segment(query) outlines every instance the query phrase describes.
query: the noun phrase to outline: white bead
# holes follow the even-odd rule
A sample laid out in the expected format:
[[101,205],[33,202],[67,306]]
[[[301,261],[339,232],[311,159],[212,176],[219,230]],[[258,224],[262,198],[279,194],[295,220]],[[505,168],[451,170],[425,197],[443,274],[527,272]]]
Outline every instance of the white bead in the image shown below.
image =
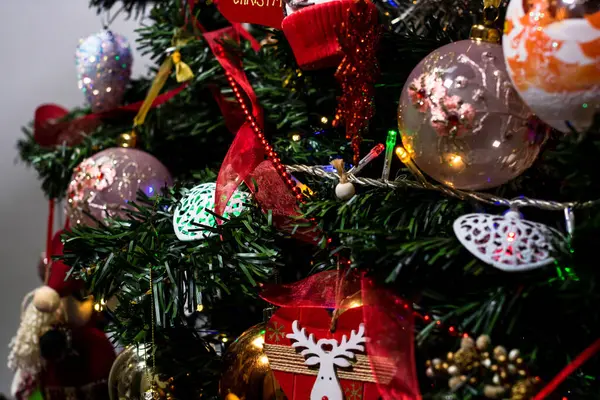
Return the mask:
[[345,182],[347,183],[338,183],[335,189],[335,193],[339,200],[347,200],[351,199],[354,195],[355,193],[355,189],[354,185],[350,182]]
[[434,377],[434,372],[432,368],[430,366],[426,371],[426,375],[431,378]]
[[510,359],[508,360],[515,361],[520,355],[520,351],[517,349],[512,349],[509,354],[508,358]]
[[449,367],[447,371],[448,371],[449,374],[454,376],[459,375],[460,372],[457,366],[453,365]]
[[442,364],[442,360],[438,358],[436,358],[432,360],[432,362],[433,366],[437,366]]
[[491,360],[489,358],[482,360],[482,365],[487,368],[490,368],[492,364]]
[[497,385],[500,385],[501,381],[500,383],[500,378],[498,374],[495,374],[493,377],[493,383]]

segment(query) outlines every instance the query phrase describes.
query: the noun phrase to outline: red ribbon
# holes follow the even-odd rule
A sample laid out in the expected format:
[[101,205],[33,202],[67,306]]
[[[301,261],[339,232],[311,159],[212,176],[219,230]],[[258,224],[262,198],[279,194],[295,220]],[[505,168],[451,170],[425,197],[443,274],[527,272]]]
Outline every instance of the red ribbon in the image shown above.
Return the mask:
[[[222,215],[225,210],[227,203],[239,185],[245,181],[250,190],[254,186],[247,180],[252,172],[264,159],[264,150],[250,125],[246,122],[239,129],[224,159],[218,175],[215,196],[215,213]],[[222,41],[229,38],[239,42],[238,31],[232,26],[219,30],[205,33],[204,36],[215,56],[226,72],[232,76],[246,94],[252,106],[252,112],[259,124],[262,125],[262,112],[255,94],[242,68],[239,59],[231,59],[223,47]],[[226,120],[229,115],[225,115]],[[223,222],[219,219],[219,223]]]
[[414,358],[414,325],[412,307],[407,302],[396,296],[390,291],[377,287],[372,280],[354,273],[348,273],[344,271],[326,271],[292,284],[280,285],[264,285],[260,296],[268,302],[280,307],[324,308],[341,310],[357,306],[353,302],[343,301],[345,299],[353,299],[355,294],[360,291],[363,309],[363,319],[368,339],[368,353],[372,372],[377,382],[379,392],[384,400],[421,400]]
[[570,375],[578,368],[590,358],[598,352],[600,351],[600,339],[598,339],[580,354],[557,375],[549,384],[536,394],[533,400],[541,400],[545,398],[549,395]]
[[[68,145],[75,145],[81,142],[85,134],[91,132],[100,124],[103,119],[113,118],[122,113],[131,113],[139,111],[144,101],[140,101],[111,110],[99,113],[93,113],[68,121],[61,121],[67,116],[68,111],[62,107],[54,104],[45,104],[38,107],[35,112],[34,123],[34,140],[42,146],[48,147],[64,143]],[[174,89],[156,97],[152,104],[152,108],[158,107],[177,95],[187,86],[187,82]]]
[[[299,214],[295,196],[288,188],[271,161],[265,160],[265,150],[248,121],[241,119],[241,105],[235,105],[225,99],[217,88],[213,88],[213,94],[225,118],[228,128],[233,131],[234,126],[240,127],[223,161],[218,175],[215,196],[215,213],[222,215],[230,198],[241,183],[245,182],[262,208],[272,213],[274,223],[278,228],[292,233],[299,239],[311,242],[315,241],[314,227],[297,229],[292,222]],[[229,38],[239,42],[241,35],[250,39],[255,50],[261,46],[239,23],[226,28],[208,33],[192,15],[192,17],[199,31],[204,32],[204,36],[215,56],[224,69],[244,92],[252,107],[252,113],[261,130],[263,126],[263,113],[255,93],[243,70],[241,60],[226,52],[222,44],[223,39]]]

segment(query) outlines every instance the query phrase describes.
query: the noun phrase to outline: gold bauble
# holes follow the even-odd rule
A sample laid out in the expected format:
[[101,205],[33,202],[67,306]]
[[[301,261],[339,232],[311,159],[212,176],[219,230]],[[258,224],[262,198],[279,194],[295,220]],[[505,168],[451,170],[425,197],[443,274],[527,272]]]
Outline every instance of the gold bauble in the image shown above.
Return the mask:
[[149,378],[149,374],[147,362],[149,349],[149,345],[142,345],[138,346],[130,346],[120,353],[114,362],[109,375],[108,385],[109,387],[109,396],[111,400],[133,400],[146,399],[149,392],[153,392]]
[[247,330],[231,344],[223,358],[224,370],[220,383],[220,390],[221,398],[226,399],[236,398],[229,395],[235,395],[241,400],[282,400],[286,399],[270,368],[267,356],[264,351],[265,324],[259,324]]

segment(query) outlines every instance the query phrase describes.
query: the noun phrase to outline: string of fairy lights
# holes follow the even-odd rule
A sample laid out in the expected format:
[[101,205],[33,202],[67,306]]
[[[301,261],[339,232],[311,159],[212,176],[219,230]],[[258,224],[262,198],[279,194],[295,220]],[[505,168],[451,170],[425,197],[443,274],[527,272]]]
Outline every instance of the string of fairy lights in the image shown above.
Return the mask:
[[[460,190],[444,185],[430,183],[411,160],[410,150],[402,146],[396,146],[396,131],[390,131],[386,141],[386,145],[378,144],[354,167],[348,170],[346,174],[348,181],[360,185],[388,189],[396,189],[407,188],[439,191],[445,195],[464,200],[469,199],[492,205],[516,209],[524,207],[533,207],[550,211],[562,211],[569,214],[574,210],[595,207],[600,205],[600,199],[589,200],[582,202],[561,202],[530,198],[522,196],[510,199],[483,192]],[[333,169],[320,166],[313,166],[296,164],[286,166],[287,171],[291,173],[304,173],[321,178],[336,181],[340,179],[339,173]],[[383,170],[381,179],[366,178],[358,176],[359,172],[370,162],[385,151],[385,156]],[[411,171],[416,180],[412,180],[405,177],[393,180],[389,179],[391,162],[394,154],[398,157],[403,164]]]

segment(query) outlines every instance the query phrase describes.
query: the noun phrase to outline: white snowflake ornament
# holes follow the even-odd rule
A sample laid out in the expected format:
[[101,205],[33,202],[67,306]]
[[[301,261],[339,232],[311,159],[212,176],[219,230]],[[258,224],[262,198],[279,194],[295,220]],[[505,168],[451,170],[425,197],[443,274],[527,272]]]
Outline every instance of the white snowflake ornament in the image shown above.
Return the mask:
[[470,252],[481,260],[495,267],[505,271],[526,271],[544,266],[555,261],[550,255],[552,248],[551,242],[555,232],[543,224],[523,220],[518,212],[510,210],[503,215],[477,214],[469,214],[459,217],[453,224],[454,232],[459,240]]
[[[217,221],[213,214],[208,211],[214,212],[214,196],[217,183],[212,182],[201,184],[191,189],[178,205],[175,210],[173,218],[173,225],[176,236],[179,240],[184,241],[201,240],[217,234],[214,232],[204,228],[200,225],[217,228]],[[250,198],[248,193],[236,190],[228,202],[223,215],[224,218],[240,215],[245,208],[244,203],[248,202]]]

